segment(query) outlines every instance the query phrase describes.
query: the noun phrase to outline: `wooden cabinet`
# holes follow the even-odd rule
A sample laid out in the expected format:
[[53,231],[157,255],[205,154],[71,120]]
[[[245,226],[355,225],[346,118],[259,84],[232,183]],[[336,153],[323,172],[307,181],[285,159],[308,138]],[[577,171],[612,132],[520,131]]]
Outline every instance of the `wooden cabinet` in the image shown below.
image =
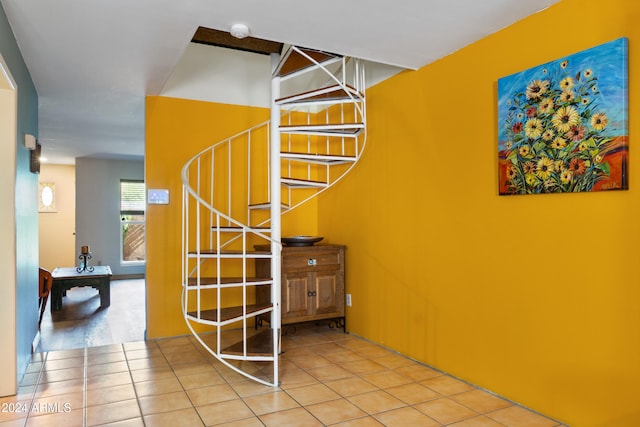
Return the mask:
[[[341,321],[344,327],[345,305],[344,262],[344,246],[338,245],[316,245],[304,247],[283,247],[282,253],[281,268],[282,279],[281,292],[281,321],[283,325],[293,323],[325,319],[336,320],[336,327]],[[256,260],[256,277],[271,277],[269,260]],[[256,289],[256,298],[258,303],[270,300],[270,286]]]

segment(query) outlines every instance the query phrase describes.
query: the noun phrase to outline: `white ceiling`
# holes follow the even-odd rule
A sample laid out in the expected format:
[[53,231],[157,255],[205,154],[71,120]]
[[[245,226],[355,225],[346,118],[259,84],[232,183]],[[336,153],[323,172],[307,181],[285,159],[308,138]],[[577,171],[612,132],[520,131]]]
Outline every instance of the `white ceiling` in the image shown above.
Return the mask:
[[[201,99],[222,102],[220,91],[205,87],[195,88],[201,76],[217,76],[216,82],[223,80],[233,62],[221,48],[195,48],[189,43],[198,26],[227,31],[233,23],[246,23],[253,37],[339,53],[397,67],[417,69],[553,4],[560,0],[328,0],[321,1],[284,0],[1,0],[39,95],[39,138],[45,155],[52,163],[73,163],[76,157],[93,156],[130,158],[144,154],[144,102],[147,95],[174,95],[198,92]],[[248,79],[255,77],[251,71],[243,74]],[[268,74],[264,81],[268,89]],[[207,84],[217,84],[206,78]]]

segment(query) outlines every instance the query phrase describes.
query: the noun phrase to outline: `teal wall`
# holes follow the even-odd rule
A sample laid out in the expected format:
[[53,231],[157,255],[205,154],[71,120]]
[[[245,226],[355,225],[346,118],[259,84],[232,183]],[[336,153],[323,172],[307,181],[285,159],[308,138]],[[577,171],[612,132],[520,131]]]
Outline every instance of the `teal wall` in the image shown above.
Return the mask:
[[[37,333],[38,307],[37,291],[38,287],[38,224],[37,201],[37,175],[29,172],[30,153],[21,143],[24,133],[38,136],[38,95],[29,72],[22,56],[3,8],[0,4],[0,52],[13,77],[17,84],[18,102],[16,169],[16,189],[3,190],[3,197],[15,197],[16,209],[16,275],[17,287],[16,292],[17,364],[17,380],[19,381],[24,373],[31,356],[31,345]],[[0,308],[6,304],[12,304],[12,301],[0,301]],[[12,159],[0,159],[0,164],[12,161]]]

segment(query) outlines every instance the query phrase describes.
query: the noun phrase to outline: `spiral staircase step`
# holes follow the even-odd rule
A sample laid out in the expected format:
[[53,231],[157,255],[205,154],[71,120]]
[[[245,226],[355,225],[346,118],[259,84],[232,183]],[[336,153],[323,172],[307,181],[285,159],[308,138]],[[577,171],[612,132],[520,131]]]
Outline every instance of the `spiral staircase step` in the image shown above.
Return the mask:
[[324,104],[329,103],[333,104],[341,102],[357,102],[362,100],[362,95],[357,92],[354,88],[350,86],[333,85],[330,86],[281,98],[275,101],[277,105],[289,106],[293,106],[305,104]]
[[[274,351],[273,339],[273,335],[270,329],[266,329],[256,334],[249,337],[246,340],[247,356],[260,357],[268,357],[272,355]],[[244,356],[244,341],[240,341],[222,350],[223,355],[227,355]]]
[[335,164],[341,164],[356,162],[358,157],[354,156],[324,154],[300,153],[292,152],[281,152],[281,158],[289,160],[298,161],[309,163],[330,165]]
[[[243,279],[242,277],[200,277],[199,279],[200,287],[213,289],[219,287],[223,288],[226,287],[234,287],[246,285],[250,286],[267,285],[272,283],[272,278],[247,277]],[[198,278],[192,276],[188,281],[188,287],[198,287]]]
[[298,49],[290,49],[283,57],[279,65],[274,72],[274,76],[281,77],[290,77],[296,73],[306,71],[317,66],[314,62],[310,61],[307,56],[320,64],[325,65],[331,62],[336,62],[341,60],[342,56],[337,55],[323,51],[299,47]]
[[191,311],[186,314],[193,320],[201,323],[216,324],[221,324],[230,323],[241,320],[245,314],[245,308],[246,310],[246,316],[250,317],[255,315],[264,313],[269,311],[273,308],[273,304],[250,304],[252,305],[241,306],[237,306],[221,308],[218,316],[218,309],[212,309],[196,311]]
[[309,180],[292,178],[282,178],[281,183],[285,186],[291,188],[320,188],[327,187],[328,184],[326,182]]
[[202,249],[199,251],[192,251],[188,253],[189,258],[209,258],[232,259],[245,258],[249,259],[264,258],[270,258],[271,252],[257,251],[228,250],[220,251],[209,249]]
[[290,134],[320,135],[329,136],[335,136],[354,137],[359,135],[364,130],[364,123],[336,123],[334,124],[316,124],[294,125],[281,125],[280,128],[281,133]]
[[249,233],[267,233],[267,235],[271,231],[269,227],[245,227],[224,226],[220,227],[212,227],[213,230],[219,228],[221,232],[232,233],[239,233],[243,232],[243,230]]

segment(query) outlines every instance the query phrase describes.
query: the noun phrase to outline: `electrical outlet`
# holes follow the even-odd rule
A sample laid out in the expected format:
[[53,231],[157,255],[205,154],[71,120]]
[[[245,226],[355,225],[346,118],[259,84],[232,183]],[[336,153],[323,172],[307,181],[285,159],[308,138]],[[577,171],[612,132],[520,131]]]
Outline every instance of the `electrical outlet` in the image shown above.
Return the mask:
[[348,306],[352,306],[352,301],[351,294],[347,293],[346,296],[346,305]]

